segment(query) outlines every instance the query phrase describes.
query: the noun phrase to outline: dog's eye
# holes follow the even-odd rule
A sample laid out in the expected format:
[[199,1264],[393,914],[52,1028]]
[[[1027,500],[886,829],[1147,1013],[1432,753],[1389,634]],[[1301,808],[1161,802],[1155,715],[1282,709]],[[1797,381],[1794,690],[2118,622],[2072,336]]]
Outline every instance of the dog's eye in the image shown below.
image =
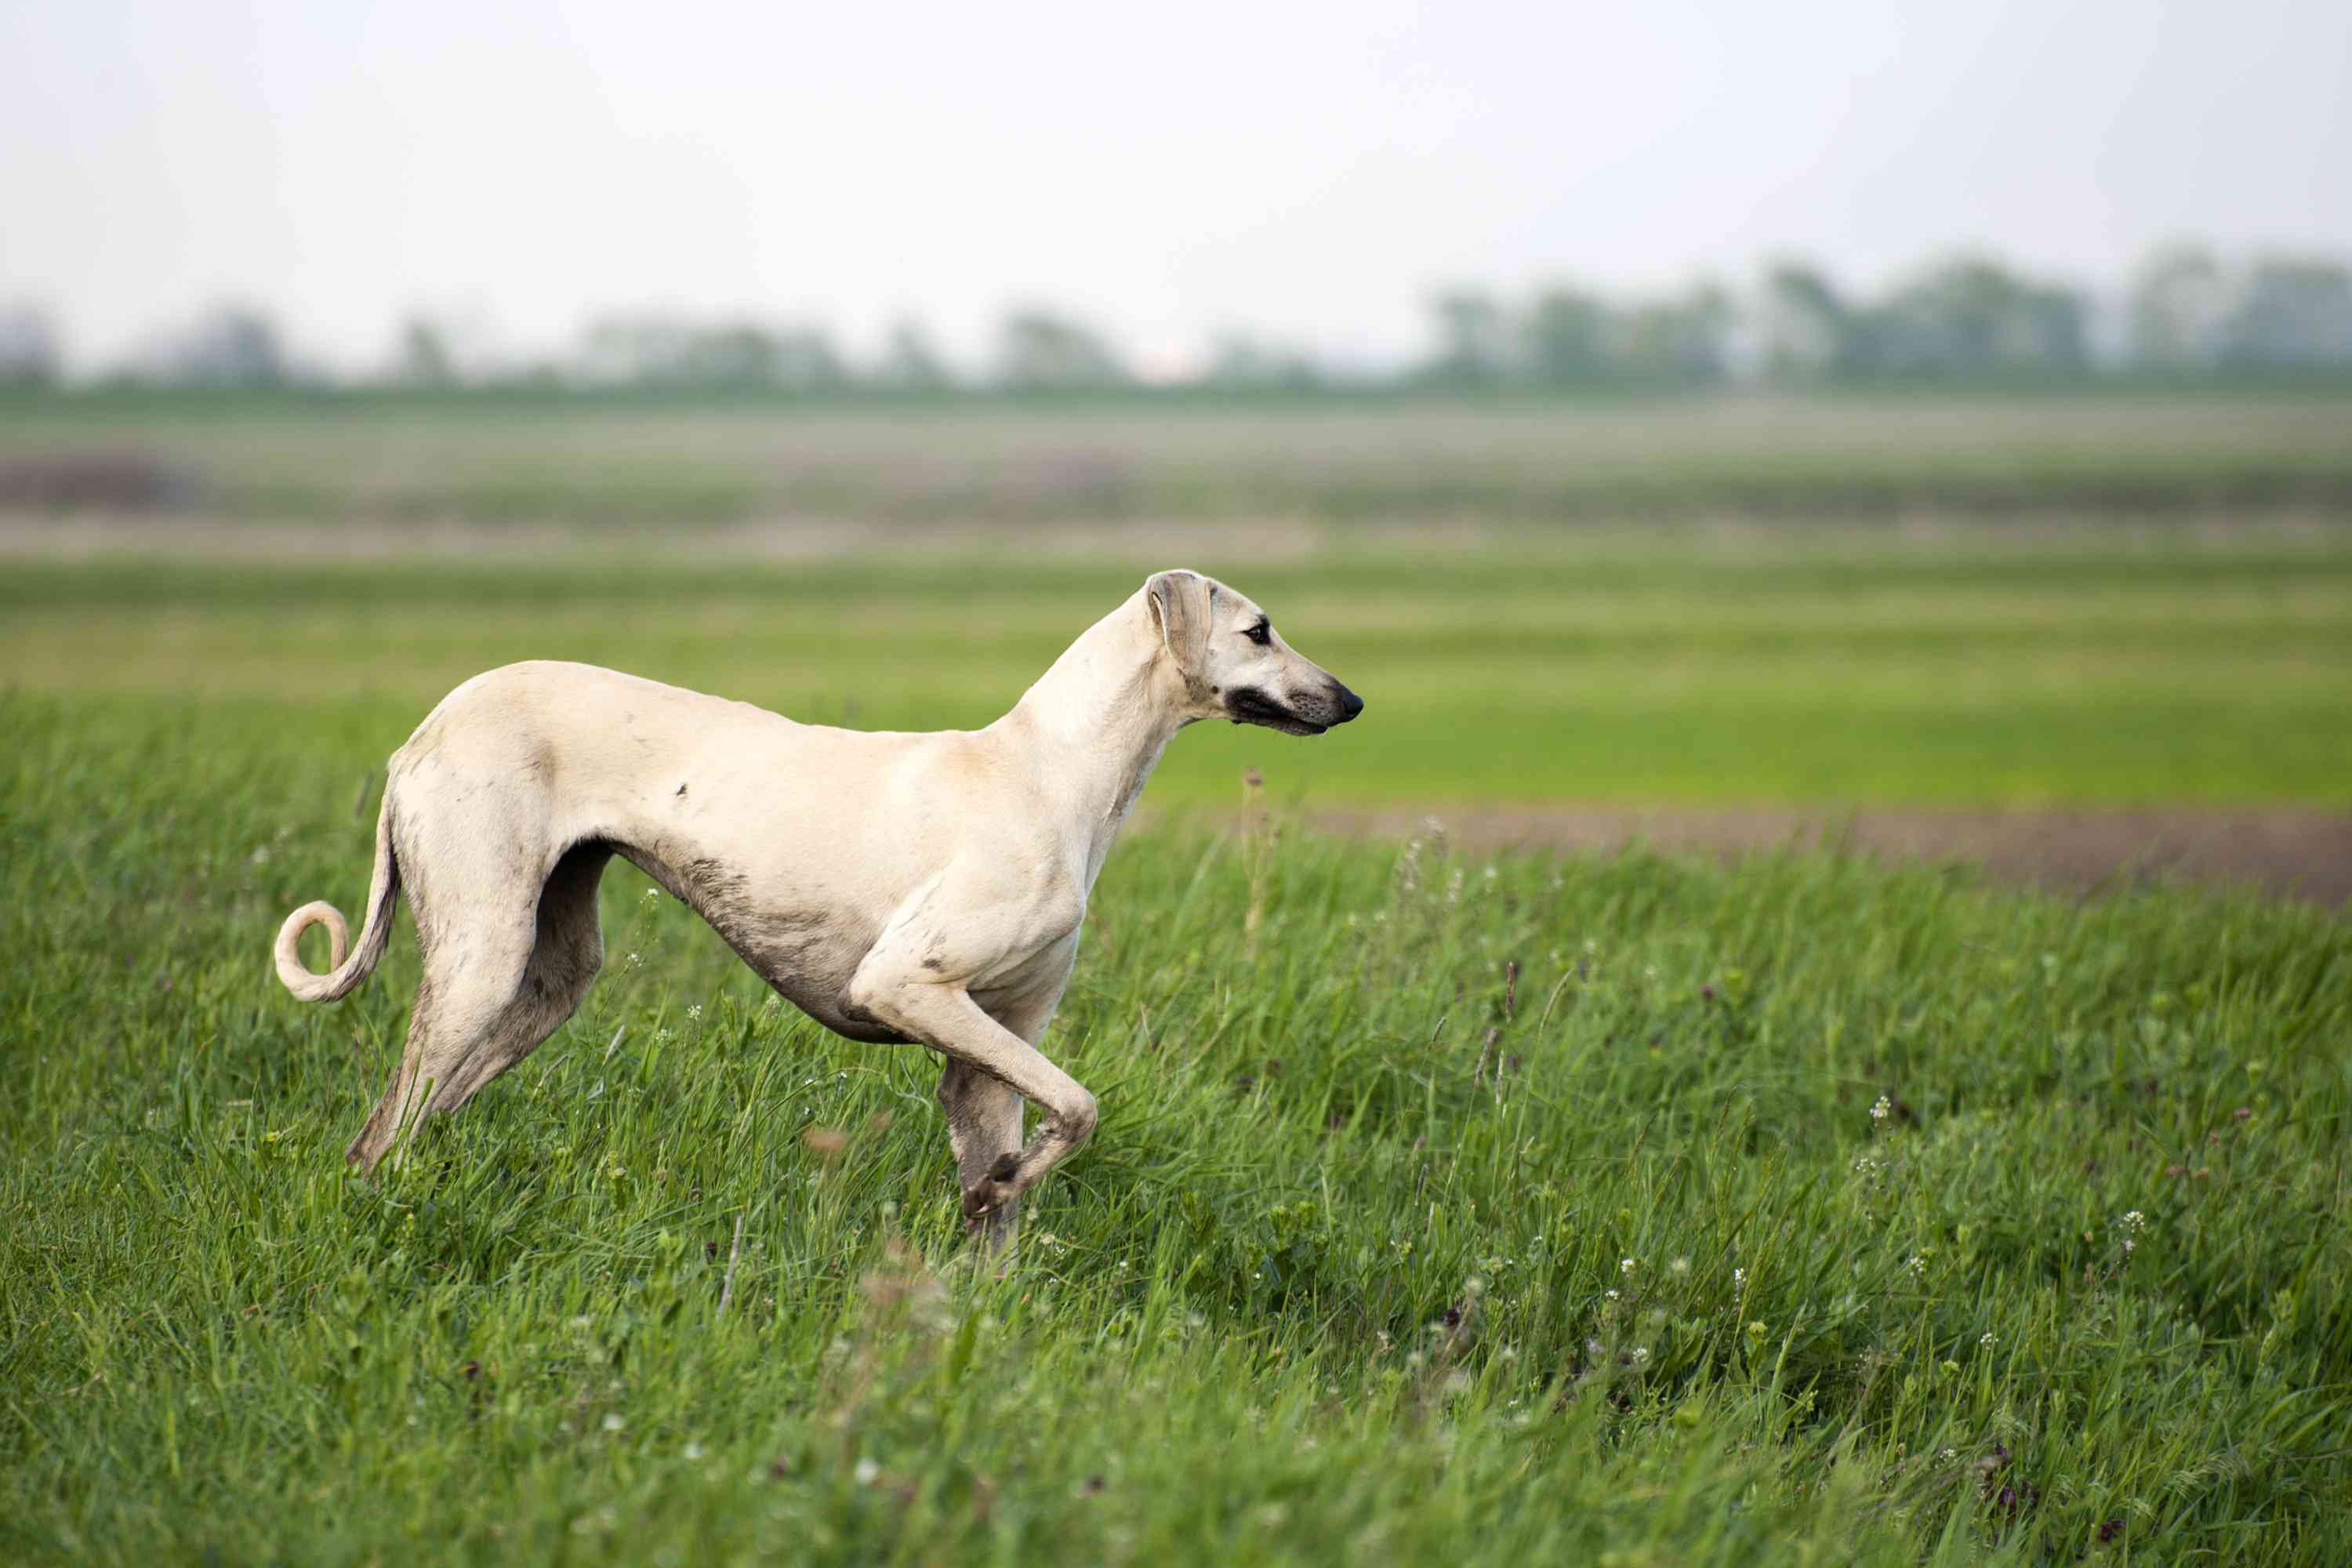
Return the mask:
[[1245,630],[1244,636],[1253,643],[1262,647],[1269,645],[1271,636],[1270,622],[1262,620]]

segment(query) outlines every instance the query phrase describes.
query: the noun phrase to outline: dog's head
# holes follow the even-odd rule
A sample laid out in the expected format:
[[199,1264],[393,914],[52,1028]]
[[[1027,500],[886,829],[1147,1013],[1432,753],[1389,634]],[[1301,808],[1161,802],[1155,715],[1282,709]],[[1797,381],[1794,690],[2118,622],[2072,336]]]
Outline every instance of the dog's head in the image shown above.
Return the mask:
[[1258,605],[1231,588],[1192,571],[1159,572],[1146,582],[1142,595],[1164,654],[1183,679],[1191,718],[1226,718],[1296,734],[1315,735],[1356,718],[1365,704],[1344,684],[1290,647]]

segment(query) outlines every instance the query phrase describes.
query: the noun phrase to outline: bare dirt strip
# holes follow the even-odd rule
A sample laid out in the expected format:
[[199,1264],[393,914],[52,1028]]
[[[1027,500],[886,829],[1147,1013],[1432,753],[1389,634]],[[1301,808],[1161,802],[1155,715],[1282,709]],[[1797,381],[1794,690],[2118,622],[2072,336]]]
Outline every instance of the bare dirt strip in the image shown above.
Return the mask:
[[1842,812],[1785,808],[1634,808],[1569,804],[1317,811],[1308,824],[1320,831],[1398,837],[1424,832],[1433,817],[1452,845],[1475,851],[1538,847],[1611,852],[1633,844],[1735,856],[1764,849],[1833,846],[1880,858],[1979,864],[2000,882],[2081,893],[2115,890],[2145,881],[2182,880],[2243,887],[2334,907],[2352,902],[2352,813],[2298,808],[1976,810],[1868,808]]

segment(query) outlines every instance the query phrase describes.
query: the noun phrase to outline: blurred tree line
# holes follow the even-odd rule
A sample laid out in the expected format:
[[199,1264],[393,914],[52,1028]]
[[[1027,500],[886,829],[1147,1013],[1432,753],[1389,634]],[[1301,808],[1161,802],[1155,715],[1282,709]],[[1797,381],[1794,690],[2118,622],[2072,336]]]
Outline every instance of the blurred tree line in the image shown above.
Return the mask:
[[[1873,297],[1845,291],[1824,269],[1799,260],[1775,263],[1746,291],[1709,284],[1631,300],[1560,283],[1516,300],[1472,286],[1442,290],[1430,303],[1431,352],[1387,374],[1337,372],[1306,351],[1244,333],[1227,333],[1179,384],[1252,391],[1663,389],[1741,383],[1829,387],[1881,384],[1988,384],[2141,378],[2174,381],[2352,375],[2352,268],[2335,258],[2267,256],[2231,265],[2203,247],[2183,244],[2149,256],[2118,297],[2098,298],[2070,283],[2031,278],[1990,257],[1964,254],[1925,268]],[[1050,309],[1024,307],[1008,313],[982,365],[958,368],[918,321],[898,321],[872,357],[845,354],[824,327],[741,321],[704,322],[652,311],[592,321],[566,353],[532,363],[499,363],[462,323],[418,317],[403,324],[388,365],[357,384],[424,389],[487,386],[778,393],[818,396],[853,393],[1091,392],[1139,384],[1136,372],[1106,334]],[[154,340],[100,379],[113,384],[213,388],[329,384],[338,379],[296,360],[266,312],[236,305]],[[0,308],[0,385],[43,386],[66,379],[61,335],[40,310]]]
[[1555,388],[1696,385],[1742,379],[1798,385],[2066,382],[2105,376],[2176,378],[2352,372],[2352,269],[2337,260],[2264,257],[2231,269],[2201,246],[2163,249],[2140,267],[2121,300],[2120,319],[2103,319],[2102,302],[2074,285],[2030,278],[1988,257],[1961,255],[1925,268],[1873,299],[1847,293],[1822,268],[1797,260],[1773,264],[1744,299],[1709,283],[1664,298],[1622,302],[1569,286],[1545,289],[1515,308],[1481,289],[1444,293],[1434,303],[1439,349],[1416,375],[1436,385]]

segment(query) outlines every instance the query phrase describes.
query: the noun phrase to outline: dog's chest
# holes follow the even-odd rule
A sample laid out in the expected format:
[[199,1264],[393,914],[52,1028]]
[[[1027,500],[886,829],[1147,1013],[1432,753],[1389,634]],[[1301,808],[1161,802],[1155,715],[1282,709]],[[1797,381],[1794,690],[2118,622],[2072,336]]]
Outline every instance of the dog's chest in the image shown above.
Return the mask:
[[780,994],[829,1028],[858,1039],[896,1038],[870,1023],[853,1022],[841,1012],[842,993],[878,935],[878,930],[835,910],[729,906],[706,909],[704,916],[750,967]]
[[878,935],[880,925],[814,897],[760,890],[754,880],[713,857],[674,852],[668,856],[631,845],[621,851],[698,913],[747,964],[781,994],[824,1026],[853,1038],[870,1041],[895,1041],[898,1036],[845,1016],[840,1005],[841,993]]

